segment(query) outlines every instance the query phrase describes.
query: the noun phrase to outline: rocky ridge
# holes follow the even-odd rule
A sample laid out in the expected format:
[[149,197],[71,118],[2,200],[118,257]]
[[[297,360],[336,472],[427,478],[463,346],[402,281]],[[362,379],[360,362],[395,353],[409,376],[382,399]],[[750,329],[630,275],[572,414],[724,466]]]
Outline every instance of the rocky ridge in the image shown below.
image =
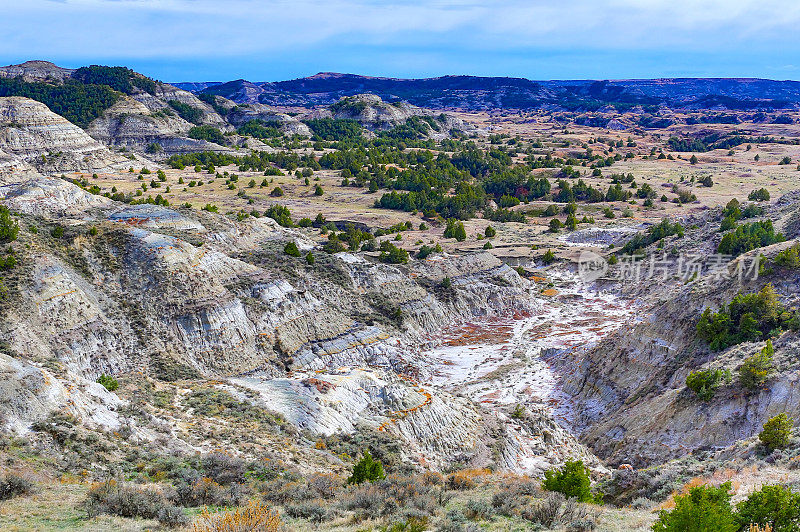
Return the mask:
[[[421,383],[431,369],[416,345],[444,324],[473,316],[493,316],[536,306],[527,280],[488,254],[440,256],[401,267],[376,263],[353,254],[318,255],[318,267],[299,267],[281,253],[282,243],[292,238],[304,250],[314,246],[303,235],[280,227],[269,218],[235,222],[213,214],[144,206],[122,206],[106,199],[92,202],[85,192],[63,180],[37,180],[5,189],[5,203],[22,213],[24,224],[43,226],[39,234],[49,235],[48,224],[69,222],[63,241],[25,232],[19,269],[11,287],[12,299],[4,306],[0,336],[13,359],[6,360],[9,394],[25,394],[25,375],[40,375],[38,407],[22,410],[17,400],[2,410],[7,430],[24,431],[55,408],[64,408],[78,418],[110,429],[122,422],[115,413],[121,403],[115,397],[95,397],[91,383],[102,374],[127,375],[140,372],[152,379],[206,379],[282,416],[299,429],[325,435],[371,428],[404,440],[408,460],[427,467],[442,468],[456,461],[478,466],[493,463],[515,471],[540,470],[574,455],[592,456],[543,411],[532,411],[528,421],[509,428],[509,418],[487,411],[472,401]],[[452,276],[452,288],[441,294],[429,290],[447,276]],[[125,419],[142,436],[148,427]],[[159,231],[191,236],[193,243]],[[100,230],[92,237],[86,233],[89,223]],[[68,382],[84,383],[62,389]]]

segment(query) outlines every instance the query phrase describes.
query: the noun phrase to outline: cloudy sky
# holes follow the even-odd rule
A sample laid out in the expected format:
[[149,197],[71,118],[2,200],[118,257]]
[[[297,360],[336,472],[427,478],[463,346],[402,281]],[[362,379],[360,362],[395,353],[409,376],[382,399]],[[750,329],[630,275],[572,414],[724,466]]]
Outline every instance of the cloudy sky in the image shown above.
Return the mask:
[[7,64],[43,58],[70,67],[92,64],[125,65],[164,81],[227,80],[241,78],[257,81],[288,79],[328,71],[399,77],[423,77],[450,74],[517,76],[535,79],[598,79],[691,76],[758,77],[800,80],[800,0],[435,0],[431,1],[331,0],[1,0],[3,16],[0,20],[0,63]]

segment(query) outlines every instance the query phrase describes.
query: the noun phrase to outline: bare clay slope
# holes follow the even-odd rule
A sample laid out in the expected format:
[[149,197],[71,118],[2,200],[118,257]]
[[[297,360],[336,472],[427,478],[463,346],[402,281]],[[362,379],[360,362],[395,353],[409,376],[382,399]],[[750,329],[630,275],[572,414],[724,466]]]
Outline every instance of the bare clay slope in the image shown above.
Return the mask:
[[[769,418],[783,412],[796,413],[800,411],[796,351],[799,344],[796,332],[785,332],[774,341],[776,373],[763,388],[751,392],[736,381],[736,372],[744,359],[762,349],[764,342],[746,342],[719,352],[712,352],[706,343],[697,337],[697,324],[704,309],[709,307],[716,311],[729,302],[738,293],[753,293],[771,282],[786,308],[797,307],[800,272],[778,268],[753,279],[747,277],[740,283],[737,275],[723,276],[706,275],[688,283],[677,279],[632,287],[645,303],[631,327],[624,327],[587,351],[557,361],[564,376],[564,390],[573,395],[574,419],[583,442],[611,463],[631,463],[641,466],[652,465],[702,449],[726,447],[756,435]],[[689,230],[683,239],[672,238],[668,248],[674,244],[680,252],[713,254],[719,241],[719,209],[704,217],[698,229]],[[732,370],[733,383],[721,387],[710,402],[701,401],[684,383],[688,372],[709,367]],[[797,193],[792,193],[778,202],[765,216],[773,219],[789,238],[797,236]],[[744,254],[726,267],[733,273],[739,261],[748,269],[755,255],[762,254],[768,259],[797,241],[791,240]]]
[[[493,315],[532,307],[528,281],[490,255],[441,256],[404,266],[392,266],[346,253],[330,255],[316,251],[315,266],[283,254],[283,245],[290,240],[306,251],[314,245],[301,234],[281,227],[270,219],[252,217],[241,223],[215,214],[150,206],[127,207],[110,201],[70,213],[63,204],[69,195],[38,195],[36,181],[9,191],[7,203],[13,208],[27,205],[32,197],[39,208],[21,216],[22,227],[39,227],[38,232],[22,231],[17,252],[20,262],[9,282],[0,329],[4,349],[12,358],[2,359],[7,378],[5,395],[13,399],[2,408],[6,426],[21,433],[56,409],[65,409],[90,425],[108,429],[127,423],[146,441],[157,439],[149,425],[120,415],[116,395],[109,396],[92,384],[102,374],[112,374],[130,382],[180,381],[191,387],[205,382],[281,414],[291,425],[314,434],[350,433],[365,425],[400,439],[409,461],[440,469],[455,462],[518,469],[530,447],[521,447],[521,440],[536,439],[544,449],[542,467],[579,455],[594,465],[597,461],[545,413],[532,415],[523,426],[486,411],[466,398],[457,398],[417,381],[430,369],[413,344],[442,325],[476,315]],[[174,433],[174,422],[162,418],[170,445],[188,446],[190,440]],[[53,223],[69,223],[63,237],[51,237]],[[430,289],[452,274],[452,287],[444,292]],[[38,399],[27,384],[40,381]],[[30,408],[22,398],[31,394]]]
[[113,153],[78,127],[54,113],[43,104],[27,98],[15,97],[0,98],[0,167],[5,167],[7,176],[15,170],[34,174],[33,169],[42,172],[86,171],[91,172],[122,166],[127,160],[122,155]]

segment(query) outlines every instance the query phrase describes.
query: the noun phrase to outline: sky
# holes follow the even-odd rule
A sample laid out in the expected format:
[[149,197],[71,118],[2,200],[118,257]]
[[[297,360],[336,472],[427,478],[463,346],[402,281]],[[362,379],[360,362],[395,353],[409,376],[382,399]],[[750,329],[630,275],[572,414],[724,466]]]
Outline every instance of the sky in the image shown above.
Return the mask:
[[297,78],[324,71],[407,78],[458,74],[525,77],[531,79],[615,79],[669,77],[756,77],[800,80],[800,0],[437,0],[431,1],[333,0],[0,0],[0,64],[12,64],[39,58],[72,68],[90,64],[123,65],[166,82],[247,80],[270,81]]

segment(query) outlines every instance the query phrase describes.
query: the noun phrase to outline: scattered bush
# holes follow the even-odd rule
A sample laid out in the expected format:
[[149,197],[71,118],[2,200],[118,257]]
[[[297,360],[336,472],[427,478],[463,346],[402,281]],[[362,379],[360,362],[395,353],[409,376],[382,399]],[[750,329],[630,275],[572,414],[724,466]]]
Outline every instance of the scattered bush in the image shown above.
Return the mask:
[[[597,526],[590,517],[586,506],[580,503],[574,498],[566,498],[563,494],[555,492],[549,494],[543,498],[526,505],[520,512],[521,517],[530,522],[541,527],[548,529],[564,526],[569,530],[592,530]],[[573,523],[580,526],[573,527]]]
[[110,480],[93,486],[89,491],[83,505],[90,517],[102,514],[116,515],[121,517],[134,518],[157,519],[165,525],[170,526],[179,526],[187,524],[188,520],[180,509],[168,503],[164,495],[154,490],[141,488],[131,484]]
[[494,511],[491,505],[487,502],[483,500],[470,499],[465,506],[465,513],[466,517],[472,520],[484,520],[488,519],[493,515]]
[[758,436],[761,443],[771,450],[785,448],[789,444],[791,436],[791,431],[794,423],[794,419],[790,417],[784,412],[770,419],[763,425],[763,429]]
[[294,257],[300,257],[301,255],[300,251],[297,246],[295,242],[288,242],[284,247],[284,254]]
[[403,264],[407,263],[409,259],[409,255],[407,251],[394,245],[388,241],[383,241],[380,247],[381,251],[379,259],[382,262],[393,264]]
[[774,349],[771,340],[768,339],[765,347],[756,354],[746,359],[738,370],[740,383],[747,388],[752,389],[757,389],[764,385],[774,370],[773,361]]
[[723,383],[730,382],[730,370],[715,369],[708,369],[691,372],[686,378],[686,386],[694,392],[698,397],[704,401],[710,401],[713,397],[716,391]]
[[559,492],[568,497],[573,497],[582,502],[592,502],[594,499],[591,492],[591,485],[589,471],[584,465],[582,461],[567,461],[560,470],[552,469],[545,472],[545,479],[542,484],[542,488],[547,491]]
[[416,255],[416,259],[424,259],[434,253],[441,253],[442,249],[440,245],[436,244],[435,246],[422,245],[418,251]]
[[19,230],[19,226],[15,221],[11,219],[10,212],[7,207],[0,205],[0,243],[8,243],[16,240]]
[[308,520],[315,523],[320,523],[326,520],[329,514],[328,508],[325,503],[324,503],[319,500],[309,500],[291,504],[286,506],[286,513],[293,518],[300,518]]
[[667,237],[675,235],[681,238],[684,234],[684,229],[680,223],[671,223],[665,218],[659,224],[652,226],[644,233],[639,233],[626,243],[620,251],[624,254],[630,254],[635,252]]
[[290,209],[282,205],[273,205],[263,214],[273,219],[280,225],[284,227],[294,227],[294,223],[292,222]]
[[444,233],[444,238],[453,238],[460,242],[465,240],[467,236],[465,228],[462,221],[460,222],[453,218],[447,219],[447,224]]
[[744,294],[737,294],[727,307],[713,313],[710,308],[705,309],[697,325],[698,336],[707,342],[712,350],[720,350],[745,341],[756,341],[783,329],[797,330],[798,326],[798,318],[795,312],[786,310],[780,302],[772,284],[768,283],[758,293]]
[[764,188],[760,189],[754,190],[749,193],[748,198],[751,201],[770,201],[770,193]]
[[277,532],[283,529],[283,524],[278,512],[257,501],[252,501],[246,506],[237,508],[231,511],[212,513],[205,507],[193,524],[193,532],[249,532],[253,531],[266,532]]
[[719,253],[737,256],[748,251],[780,242],[784,242],[785,238],[781,233],[775,233],[772,220],[765,220],[739,225],[735,230],[724,235],[719,243],[718,248]]
[[347,480],[347,484],[360,484],[364,482],[374,482],[385,477],[382,463],[373,459],[369,451],[365,450],[361,459],[354,466],[352,474]]
[[800,244],[795,244],[790,247],[777,253],[772,262],[777,267],[789,269],[796,269],[800,268]]
[[105,387],[109,391],[114,391],[118,389],[119,385],[117,380],[112,376],[101,374],[101,376],[97,378],[97,382]]
[[701,532],[705,531],[726,532],[735,532],[739,530],[737,523],[730,504],[731,492],[731,484],[728,482],[718,487],[704,485],[693,487],[688,494],[675,496],[675,506],[673,510],[660,510],[658,519],[651,529],[656,532]]
[[765,530],[769,527],[775,532],[793,532],[800,529],[800,494],[794,493],[791,489],[777,485],[767,485],[749,495],[747,499],[738,504],[736,518],[741,530],[747,530],[749,526],[755,524]]
[[0,478],[0,501],[7,500],[17,496],[30,494],[36,492],[36,486],[31,480],[12,472],[8,472],[1,477]]
[[225,485],[237,483],[244,481],[247,468],[245,461],[239,458],[222,451],[215,451],[203,456],[201,461],[204,473],[209,477],[220,484]]

